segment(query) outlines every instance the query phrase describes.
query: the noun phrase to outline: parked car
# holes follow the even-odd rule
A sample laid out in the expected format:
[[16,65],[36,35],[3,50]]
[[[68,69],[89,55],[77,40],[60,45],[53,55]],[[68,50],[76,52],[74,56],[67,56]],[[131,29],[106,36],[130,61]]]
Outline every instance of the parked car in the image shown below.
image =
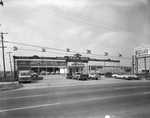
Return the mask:
[[89,74],[77,72],[76,73],[72,75],[72,79],[82,80],[86,80],[89,79]]
[[112,77],[117,78],[118,74],[112,74]]
[[18,73],[18,81],[19,83],[24,82],[26,81],[31,82],[31,75],[30,70],[20,70]]
[[89,73],[89,79],[94,79],[99,80],[97,79],[101,77],[99,74],[95,73]]
[[116,78],[118,78],[128,80],[135,80],[135,79],[139,80],[140,79],[139,76],[132,74],[123,74],[121,75],[117,75]]
[[35,71],[31,71],[31,77],[38,77],[38,73],[34,72]]
[[52,71],[51,74],[56,74],[56,72]]
[[47,71],[48,72],[45,72],[46,75],[50,75],[51,73]]
[[41,70],[40,75],[46,75],[46,71],[42,71]]
[[60,71],[56,71],[56,74],[60,74]]

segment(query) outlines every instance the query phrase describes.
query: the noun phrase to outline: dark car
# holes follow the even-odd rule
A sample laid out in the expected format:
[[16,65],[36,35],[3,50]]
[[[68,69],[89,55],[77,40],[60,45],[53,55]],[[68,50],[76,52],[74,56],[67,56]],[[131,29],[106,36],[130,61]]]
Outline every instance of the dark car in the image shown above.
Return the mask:
[[89,78],[89,74],[76,72],[77,73],[73,74],[72,78],[74,79],[81,80],[87,80]]
[[31,77],[38,77],[38,73],[35,72],[31,72]]

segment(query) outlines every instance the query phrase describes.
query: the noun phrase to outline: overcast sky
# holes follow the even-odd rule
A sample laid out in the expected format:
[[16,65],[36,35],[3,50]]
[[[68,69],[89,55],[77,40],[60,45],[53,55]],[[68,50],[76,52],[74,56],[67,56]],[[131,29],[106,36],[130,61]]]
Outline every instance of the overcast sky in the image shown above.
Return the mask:
[[[84,56],[89,56],[95,58],[107,58],[121,60],[121,65],[131,66],[131,57],[132,57],[134,48],[143,46],[150,45],[150,4],[149,0],[3,0],[4,6],[0,6],[0,32],[9,32],[3,36],[5,41],[13,42],[15,43],[5,43],[6,49],[5,47],[5,52],[12,52],[11,56],[12,55],[23,56],[31,56],[35,55],[42,56],[59,56],[72,55],[75,53],[69,52],[65,52],[66,48],[68,48],[72,51],[85,53],[89,50],[91,50],[91,54],[97,54],[97,56],[91,55],[81,54]],[[34,47],[15,44],[16,43],[20,43],[34,45],[43,47],[47,47],[45,52],[42,53],[42,48],[38,47]],[[6,55],[6,63],[8,69],[9,67],[9,58],[7,53]],[[0,64],[2,69],[2,52],[0,49]],[[13,51],[14,46],[18,47],[18,51]],[[108,52],[108,56],[103,56],[104,52]],[[118,54],[122,54],[121,58],[118,57]],[[63,50],[59,52],[57,49]]]

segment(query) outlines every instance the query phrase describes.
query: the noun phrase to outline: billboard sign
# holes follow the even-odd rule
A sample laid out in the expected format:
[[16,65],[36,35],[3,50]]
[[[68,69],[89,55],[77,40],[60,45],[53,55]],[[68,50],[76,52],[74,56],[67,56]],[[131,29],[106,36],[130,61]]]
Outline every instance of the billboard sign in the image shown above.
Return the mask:
[[141,57],[150,55],[150,45],[147,46],[141,47],[139,47],[135,48],[134,51],[134,55],[138,57]]

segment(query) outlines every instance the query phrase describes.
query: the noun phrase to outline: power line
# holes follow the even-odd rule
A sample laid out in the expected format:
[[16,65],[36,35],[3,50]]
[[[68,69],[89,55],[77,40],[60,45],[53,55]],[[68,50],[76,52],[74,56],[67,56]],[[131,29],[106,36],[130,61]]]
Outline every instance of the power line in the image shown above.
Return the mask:
[[[75,13],[62,9],[50,6],[46,5],[44,6],[48,6],[44,8],[48,8],[58,12],[60,12],[70,15],[74,15],[74,16],[83,18],[89,20],[94,21],[100,23],[102,23],[103,25],[103,23],[107,25],[119,28],[124,28],[122,29],[128,30],[134,32],[136,31],[136,33],[141,33],[141,31],[134,29],[129,28],[115,24],[114,24],[104,21],[97,19],[92,18],[90,17]],[[29,3],[34,3],[32,2],[31,2]],[[144,33],[143,31],[142,33]]]
[[[120,46],[116,46],[114,45],[114,48],[116,48],[116,47],[120,47]],[[113,46],[113,45],[108,45],[108,46]],[[103,44],[104,45],[107,46],[106,44]],[[97,45],[97,44],[94,44],[94,45]],[[102,44],[99,44],[99,45],[102,45]],[[61,37],[60,37],[61,38]],[[82,42],[83,42],[83,41]],[[92,43],[93,44],[93,43]],[[122,48],[122,47],[121,48]],[[126,48],[126,47],[125,48]]]
[[[42,51],[36,50],[27,49],[23,48],[19,48],[19,50],[29,51],[36,52],[40,52]],[[47,51],[43,53],[48,53],[61,54],[67,54],[65,53],[53,52],[52,52]],[[14,49],[12,47],[8,47],[10,49]],[[42,47],[41,46],[41,48],[42,48]],[[71,55],[71,54],[70,53],[70,55]]]
[[[55,38],[55,39],[62,39],[58,41],[66,41],[72,43],[72,42],[79,43],[80,42],[80,44],[85,44],[85,43],[92,43],[87,41],[77,41],[77,40],[73,40],[73,41],[69,40],[69,39],[67,39],[64,37],[51,36],[51,35],[35,35],[33,34],[31,32],[32,36],[35,36],[35,37],[42,37],[49,40],[53,40]],[[126,49],[129,49],[130,47],[125,47],[126,46],[108,45],[108,44],[97,44],[97,43],[94,43],[92,42],[93,45],[96,45],[99,46],[102,45],[102,46],[109,46],[109,47],[112,46],[113,48],[126,48]],[[11,31],[11,32],[14,32],[14,31]],[[50,38],[53,38],[53,39],[50,39]],[[15,32],[16,32],[16,31]],[[63,39],[63,40],[62,40]],[[57,40],[56,40],[57,41]]]
[[[41,12],[54,15],[60,17],[65,18],[71,20],[72,20],[86,24],[91,25],[95,27],[97,27],[107,29],[112,30],[112,29],[100,26],[92,24],[85,22],[75,19],[69,17],[69,18],[65,16],[61,16],[56,14],[43,11],[39,10],[40,9],[35,9],[27,6],[21,5],[22,6],[26,8],[27,8],[40,11]],[[137,35],[144,38],[149,38],[147,37],[143,37],[142,35],[136,34]],[[9,2],[9,3],[16,4],[16,3]],[[18,3],[17,5],[19,5]],[[127,31],[126,33],[128,33]],[[113,28],[113,30],[114,30],[114,29]],[[130,33],[129,32],[129,34],[130,34]],[[135,34],[134,35],[135,37]]]
[[[86,16],[80,15],[82,14],[78,14],[68,11],[67,11],[63,9],[57,8],[50,6],[46,5],[42,7],[47,8],[55,11],[60,12],[64,14],[70,15],[84,19],[89,20],[91,20],[98,23],[102,23],[103,24],[104,23],[106,25],[115,27],[120,28],[122,28],[126,30],[130,30],[128,31],[131,32],[129,31],[134,32],[136,31],[136,33],[139,33],[137,34],[141,33],[141,31],[133,29],[118,25],[103,21],[96,19],[91,18]],[[32,2],[27,2],[30,3],[34,3]]]
[[[46,49],[56,50],[56,51],[63,51],[64,52],[65,51],[66,52],[66,50],[63,50],[63,49],[49,48],[49,47],[37,46],[37,45],[30,45],[30,44],[18,43],[18,42],[4,41],[5,43],[13,43],[13,44],[19,44],[20,45],[30,46],[30,47],[37,47],[37,48],[46,48]],[[104,57],[104,55],[100,55],[100,54],[90,54],[90,56],[101,56],[101,57]],[[86,54],[87,55],[87,53],[84,53],[85,52],[69,51],[73,53],[81,53],[81,54]],[[126,58],[126,59],[132,59],[128,57],[122,57],[122,58]],[[108,57],[117,57],[117,56],[108,56]],[[35,50],[33,50],[34,52]],[[89,55],[89,54],[88,55]]]

